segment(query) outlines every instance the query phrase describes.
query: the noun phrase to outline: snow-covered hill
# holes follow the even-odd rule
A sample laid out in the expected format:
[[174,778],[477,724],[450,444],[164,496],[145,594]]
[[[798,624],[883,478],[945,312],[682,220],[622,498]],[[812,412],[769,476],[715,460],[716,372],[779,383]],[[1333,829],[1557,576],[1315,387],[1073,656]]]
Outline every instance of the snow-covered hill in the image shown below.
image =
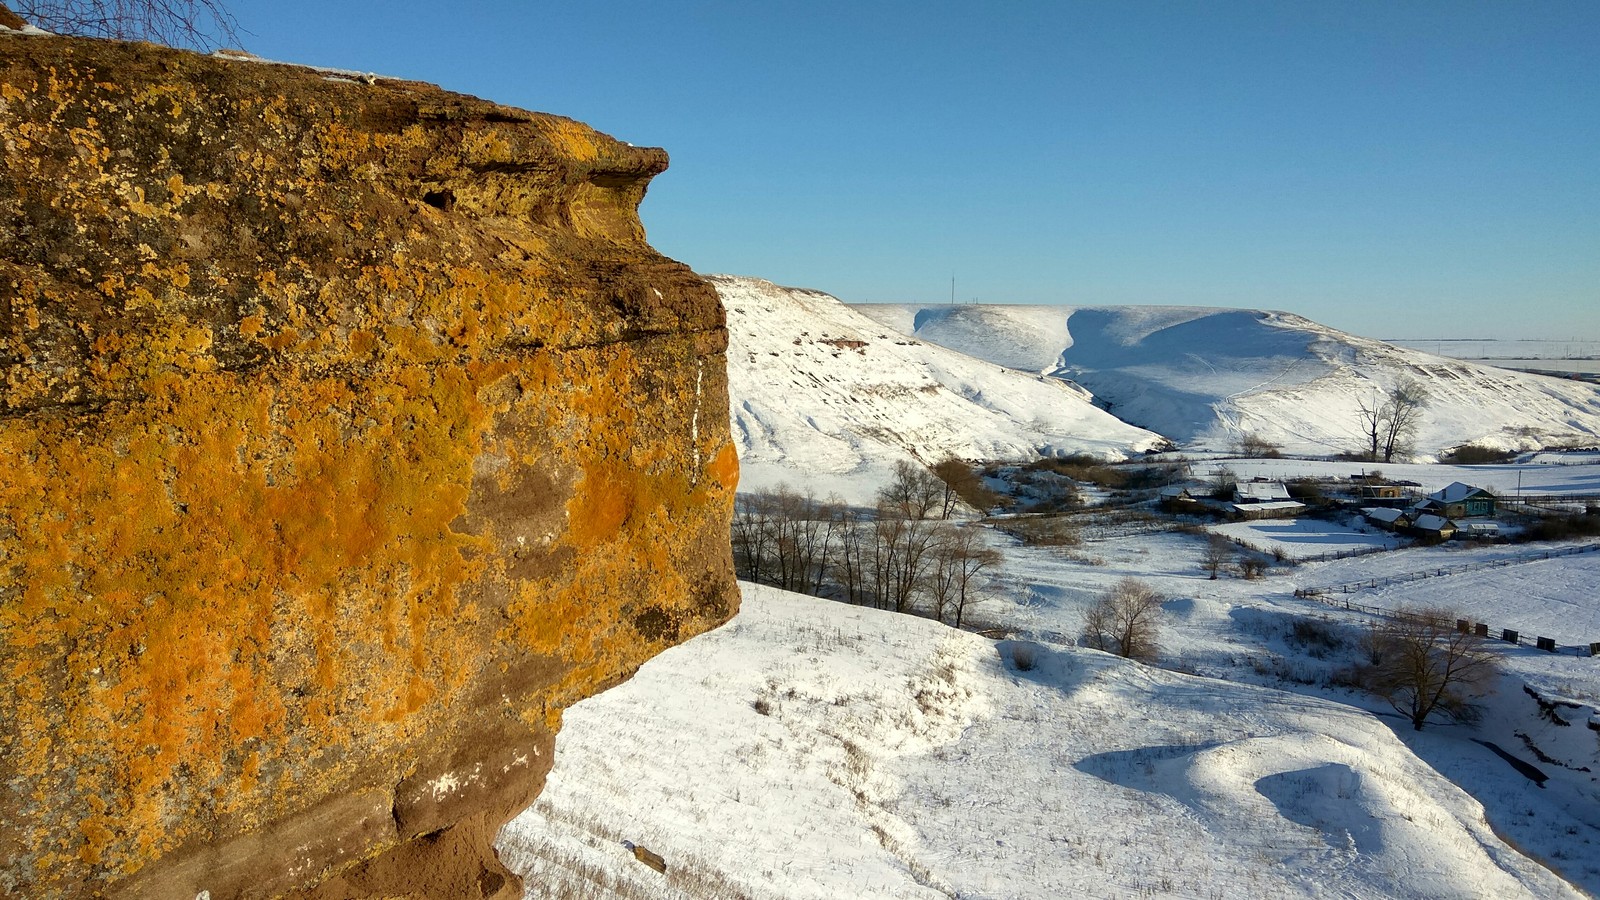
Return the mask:
[[1159,436],[1126,424],[1096,407],[1088,393],[1062,380],[999,365],[904,336],[875,323],[825,293],[781,287],[755,278],[709,275],[727,307],[730,342],[728,354],[733,430],[739,444],[743,488],[771,487],[782,481],[859,502],[870,500],[897,460],[914,458],[930,464],[950,454],[966,458],[1007,459],[1080,452],[1111,459],[1123,458],[1162,443]]
[[[528,896],[777,898],[894,897],[1577,897],[1578,892],[1495,836],[1479,803],[1420,759],[1376,716],[1324,699],[1149,668],[1093,651],[1035,644],[1033,669],[1019,670],[1011,647],[923,620],[746,585],[743,609],[729,625],[653,658],[631,681],[568,710],[548,784],[535,806],[504,828],[497,846],[503,860],[527,879]],[[632,841],[666,858],[664,876],[636,861],[622,842]]]
[[1185,307],[948,306],[862,305],[851,307],[889,329],[1025,372],[1046,374],[1082,385],[1119,417],[1189,446],[1224,450],[1249,433],[1298,454],[1327,454],[1360,449],[1359,403],[1408,379],[1418,381],[1430,396],[1414,444],[1425,457],[1468,441],[1508,449],[1595,442],[1600,433],[1600,387],[1455,360],[1344,333],[1291,314],[1267,311]]

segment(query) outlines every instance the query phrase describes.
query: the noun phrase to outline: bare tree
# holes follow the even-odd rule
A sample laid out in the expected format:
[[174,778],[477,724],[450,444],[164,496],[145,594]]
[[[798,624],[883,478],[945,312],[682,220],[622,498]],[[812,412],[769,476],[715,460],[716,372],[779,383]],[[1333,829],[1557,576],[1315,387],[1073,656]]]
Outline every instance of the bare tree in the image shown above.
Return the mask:
[[1206,549],[1202,557],[1201,563],[1203,570],[1207,572],[1210,580],[1216,580],[1222,567],[1226,565],[1231,555],[1231,548],[1229,542],[1220,535],[1214,534],[1209,536]]
[[732,548],[737,570],[745,580],[759,582],[764,581],[770,554],[769,546],[772,540],[772,529],[770,521],[770,503],[765,494],[738,494],[735,499],[735,505],[731,528]]
[[[776,490],[738,495],[731,527],[731,541],[736,566],[741,577],[785,589],[908,613],[925,609],[942,621],[953,619],[958,628],[965,612],[981,595],[984,573],[999,565],[999,554],[985,547],[977,528],[958,528],[926,518],[922,501],[931,495],[910,491],[900,492],[898,503],[882,502],[870,516],[831,496],[826,503],[781,484]],[[915,477],[908,477],[904,484],[915,485]]]
[[1365,400],[1358,399],[1358,419],[1366,447],[1366,457],[1375,461],[1381,457],[1385,462],[1391,462],[1397,452],[1402,453],[1421,421],[1423,408],[1428,404],[1427,390],[1418,382],[1408,379],[1397,384],[1383,395],[1374,394]]
[[1375,392],[1370,398],[1357,400],[1358,418],[1362,431],[1363,438],[1369,445],[1364,455],[1366,459],[1375,461],[1378,457],[1380,439],[1385,427],[1385,402]]
[[1421,384],[1413,380],[1406,380],[1396,385],[1387,395],[1386,404],[1388,414],[1384,433],[1383,458],[1385,462],[1391,462],[1397,452],[1406,452],[1406,447],[1421,421],[1423,409],[1428,401],[1428,395]]
[[888,509],[891,515],[907,519],[927,519],[939,508],[946,489],[945,484],[929,470],[909,460],[900,460],[895,463],[893,480],[878,492],[879,507]]
[[1232,500],[1237,487],[1237,476],[1233,470],[1225,467],[1220,467],[1213,471],[1212,476],[1214,485],[1210,495],[1215,499],[1226,500]]
[[731,541],[735,563],[742,579],[770,584],[788,590],[822,596],[836,546],[835,533],[841,524],[843,503],[835,497],[820,503],[810,491],[803,495],[784,484],[772,491],[737,495],[731,529]]
[[923,581],[927,612],[937,621],[944,622],[950,609],[954,605],[957,588],[958,563],[957,535],[960,529],[949,525],[938,525],[929,552],[930,565]]
[[1499,669],[1498,656],[1489,648],[1487,640],[1469,629],[1458,628],[1456,613],[1443,608],[1432,607],[1402,612],[1372,632],[1369,649],[1371,665],[1358,674],[1366,685],[1412,722],[1414,729],[1420,731],[1432,713],[1441,712],[1458,721],[1470,721],[1476,712],[1470,701],[1489,692]]
[[984,594],[987,574],[999,568],[1003,558],[1000,552],[983,545],[980,531],[975,527],[959,528],[954,536],[954,552],[953,556],[955,593],[949,610],[953,615],[952,626],[961,628],[964,617],[971,607],[977,604]]
[[877,607],[904,613],[913,611],[918,593],[923,588],[928,557],[937,533],[935,523],[923,518],[900,516],[899,510],[880,505],[872,525],[873,549],[869,587],[873,588]]
[[984,545],[981,529],[975,526],[942,526],[936,528],[928,553],[928,562],[924,588],[928,610],[934,618],[960,628],[966,614],[982,595],[987,573],[999,567],[1002,555]]
[[853,604],[861,605],[870,601],[872,595],[868,588],[869,560],[871,543],[869,530],[861,513],[853,507],[842,504],[835,510],[834,531],[838,539],[838,546],[831,565],[833,576],[843,594],[842,599]]
[[238,22],[220,0],[11,0],[11,6],[21,17],[39,28],[56,33],[127,40],[145,40],[169,45],[209,49],[238,42]]
[[1151,660],[1158,655],[1159,619],[1163,597],[1147,584],[1132,578],[1124,578],[1107,590],[1085,614],[1084,641],[1088,646],[1134,659]]

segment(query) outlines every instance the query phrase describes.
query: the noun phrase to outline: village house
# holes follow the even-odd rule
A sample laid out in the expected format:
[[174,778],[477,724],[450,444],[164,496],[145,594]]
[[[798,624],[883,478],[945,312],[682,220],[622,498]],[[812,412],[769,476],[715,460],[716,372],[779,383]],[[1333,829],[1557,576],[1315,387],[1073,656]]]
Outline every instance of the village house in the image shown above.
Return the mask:
[[1240,518],[1248,520],[1257,519],[1291,517],[1301,514],[1305,509],[1305,504],[1290,500],[1253,503],[1236,503],[1230,504],[1231,511]]
[[1359,499],[1368,500],[1388,500],[1399,499],[1403,497],[1403,489],[1401,485],[1395,484],[1361,484],[1356,487],[1356,495]]
[[1432,541],[1445,541],[1453,537],[1456,531],[1456,526],[1447,518],[1434,514],[1426,513],[1416,517],[1412,522],[1411,531],[1423,540]]
[[1254,519],[1298,516],[1305,508],[1304,504],[1291,499],[1287,488],[1282,482],[1258,480],[1247,482],[1240,482],[1235,485],[1234,501],[1229,508],[1237,516],[1244,519]]
[[1287,501],[1291,498],[1286,486],[1282,482],[1272,481],[1249,481],[1235,484],[1234,503],[1241,504]]
[[1412,523],[1410,515],[1406,510],[1402,509],[1383,507],[1368,507],[1361,510],[1363,515],[1369,522],[1391,531],[1399,531],[1409,528]]
[[1448,518],[1485,517],[1494,515],[1497,497],[1486,490],[1459,482],[1455,482],[1441,490],[1433,493],[1419,503],[1418,507]]

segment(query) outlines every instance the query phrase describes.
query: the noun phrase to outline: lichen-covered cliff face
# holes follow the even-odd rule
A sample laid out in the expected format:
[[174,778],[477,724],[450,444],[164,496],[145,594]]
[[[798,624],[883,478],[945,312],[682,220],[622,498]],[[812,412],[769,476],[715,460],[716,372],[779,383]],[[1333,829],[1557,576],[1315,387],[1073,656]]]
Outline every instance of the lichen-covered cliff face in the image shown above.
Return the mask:
[[646,245],[636,210],[665,153],[624,145],[571,120],[514,110],[417,83],[350,80],[296,67],[210,58],[159,47],[0,33],[0,675],[8,695],[0,722],[0,891],[22,895],[267,896],[284,893],[463,897],[516,894],[489,847],[497,827],[538,792],[563,708],[624,678],[653,653],[726,620],[738,604],[726,539],[737,464],[728,436],[723,315],[713,289]]

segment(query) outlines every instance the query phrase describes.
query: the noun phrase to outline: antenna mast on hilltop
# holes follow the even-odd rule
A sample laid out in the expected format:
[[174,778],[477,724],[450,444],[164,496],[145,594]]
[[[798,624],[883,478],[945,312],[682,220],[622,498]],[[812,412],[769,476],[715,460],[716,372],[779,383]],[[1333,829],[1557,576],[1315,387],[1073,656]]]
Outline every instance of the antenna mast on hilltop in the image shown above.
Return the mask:
[[953,272],[951,282],[951,299],[950,301],[951,305],[955,305],[956,301],[955,296],[955,276]]

